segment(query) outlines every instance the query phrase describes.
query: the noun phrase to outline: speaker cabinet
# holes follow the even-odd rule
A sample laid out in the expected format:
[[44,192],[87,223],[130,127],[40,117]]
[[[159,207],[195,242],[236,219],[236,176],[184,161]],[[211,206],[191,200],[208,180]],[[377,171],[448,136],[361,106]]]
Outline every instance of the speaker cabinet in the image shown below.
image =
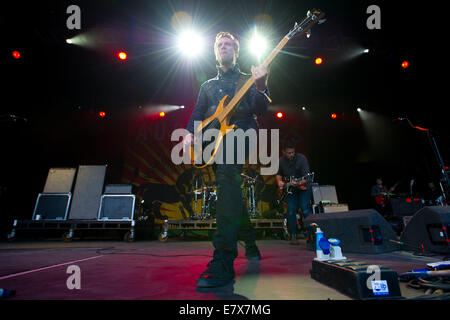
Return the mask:
[[429,206],[421,209],[409,220],[401,236],[401,240],[404,244],[404,249],[418,252],[422,251],[428,251],[445,254],[450,252],[450,240],[449,236],[450,220],[450,207],[434,206]]
[[101,198],[101,202],[99,211],[98,216],[98,220],[115,220],[119,221],[128,220],[133,220],[134,215],[135,201],[135,195],[115,194],[104,194]]
[[401,217],[408,216],[412,216],[419,210],[424,207],[423,203],[419,199],[399,198],[391,198],[390,200],[392,208],[392,212],[394,216]]
[[89,165],[80,165],[78,168],[73,197],[69,215],[69,220],[86,220],[97,219],[101,198],[103,191],[104,182],[106,171],[106,165],[99,165],[95,166]]
[[38,196],[32,218],[32,220],[66,220],[71,199],[71,193],[40,193]]
[[324,233],[324,237],[329,238],[336,238],[340,240],[343,253],[347,252],[354,253],[381,253],[399,250],[399,245],[389,240],[397,241],[397,237],[391,226],[376,210],[369,209],[363,210],[353,210],[345,212],[340,212],[313,214],[307,217],[304,222],[305,227],[307,227],[307,237],[308,235],[307,245],[308,249],[315,250],[315,227],[309,227],[311,223],[316,223]]
[[43,193],[68,193],[72,191],[72,187],[76,171],[76,168],[50,168],[49,171],[44,188]]

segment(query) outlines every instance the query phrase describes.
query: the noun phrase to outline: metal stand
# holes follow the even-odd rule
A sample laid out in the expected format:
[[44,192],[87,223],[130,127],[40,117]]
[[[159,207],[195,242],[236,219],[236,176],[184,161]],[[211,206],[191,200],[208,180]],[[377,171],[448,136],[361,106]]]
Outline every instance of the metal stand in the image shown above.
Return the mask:
[[399,121],[404,119],[408,121],[409,125],[413,128],[423,132],[426,132],[428,140],[435,156],[440,169],[441,177],[440,182],[441,190],[443,194],[444,200],[450,199],[450,182],[448,174],[446,168],[445,170],[445,165],[440,153],[434,136],[430,133],[430,129],[422,128],[423,127],[414,126],[409,119],[405,118],[400,118]]

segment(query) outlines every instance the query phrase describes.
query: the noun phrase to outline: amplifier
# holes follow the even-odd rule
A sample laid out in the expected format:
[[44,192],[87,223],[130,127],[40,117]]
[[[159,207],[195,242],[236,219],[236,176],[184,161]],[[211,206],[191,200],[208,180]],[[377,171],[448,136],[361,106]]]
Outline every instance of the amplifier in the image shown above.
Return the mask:
[[104,194],[131,194],[132,192],[132,185],[130,184],[109,184],[105,186],[105,189]]
[[114,220],[118,221],[129,220],[133,220],[134,214],[135,204],[135,200],[136,196],[132,194],[104,194],[101,198],[100,206],[98,214],[98,220]]
[[314,204],[318,204],[322,201],[328,201],[331,203],[339,203],[337,196],[336,189],[334,185],[322,185],[316,186],[318,185],[313,185],[312,188],[312,196]]
[[337,261],[321,261],[313,260],[310,272],[312,278],[323,284],[327,285],[352,298],[365,300],[374,299],[402,299],[399,285],[397,272],[385,267],[375,265],[371,265],[353,260]]
[[346,204],[329,204],[325,205],[321,204],[315,204],[311,207],[313,207],[313,213],[320,213],[339,212],[343,212],[348,211],[348,205]]
[[70,204],[71,198],[71,193],[40,193],[37,198],[32,218],[32,220],[66,220]]

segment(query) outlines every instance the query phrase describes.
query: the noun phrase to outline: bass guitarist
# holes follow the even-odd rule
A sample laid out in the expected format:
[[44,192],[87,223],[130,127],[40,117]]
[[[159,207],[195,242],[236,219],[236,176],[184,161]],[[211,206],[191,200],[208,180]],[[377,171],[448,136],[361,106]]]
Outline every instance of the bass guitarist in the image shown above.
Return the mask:
[[[312,194],[310,183],[306,180],[305,180],[291,182],[291,194],[287,195],[286,200],[288,207],[287,219],[288,229],[291,239],[290,244],[297,245],[299,244],[297,234],[297,217],[298,209],[301,209],[304,220],[312,211],[310,206],[310,202]],[[288,141],[284,145],[283,152],[284,156],[280,158],[279,165],[279,170],[276,176],[277,183],[279,188],[283,189],[287,183],[283,179],[286,177],[299,177],[306,176],[309,172],[309,164],[307,158],[303,154],[295,152],[295,147],[293,143]],[[303,229],[300,236],[304,237],[305,233]]]
[[[242,182],[241,175],[243,165],[236,162],[232,164],[213,164],[217,188],[216,215],[216,231],[213,237],[213,243],[214,249],[213,258],[208,264],[206,269],[197,280],[197,288],[221,287],[230,283],[234,280],[234,261],[238,254],[237,242],[239,234],[246,244],[246,258],[251,259],[260,259],[260,253],[254,239],[253,230],[248,216],[243,211],[241,186]],[[268,72],[264,66],[252,66],[250,75],[242,73],[237,62],[239,54],[239,41],[231,34],[227,32],[219,32],[214,43],[214,51],[218,64],[217,68],[218,72],[217,76],[205,82],[201,85],[196,105],[186,128],[190,133],[183,141],[185,151],[194,141],[194,121],[205,119],[214,113],[218,104],[225,95],[233,97],[237,89],[240,79],[254,78],[255,83],[243,98],[232,118],[230,123],[245,131],[251,128],[257,130],[256,116],[261,115],[267,111],[269,104],[267,82]],[[238,152],[245,152],[245,159],[250,154],[252,146],[246,141],[246,150],[234,150],[235,158]],[[226,152],[234,151],[223,147],[223,159],[226,159]],[[226,135],[222,146],[226,146]]]

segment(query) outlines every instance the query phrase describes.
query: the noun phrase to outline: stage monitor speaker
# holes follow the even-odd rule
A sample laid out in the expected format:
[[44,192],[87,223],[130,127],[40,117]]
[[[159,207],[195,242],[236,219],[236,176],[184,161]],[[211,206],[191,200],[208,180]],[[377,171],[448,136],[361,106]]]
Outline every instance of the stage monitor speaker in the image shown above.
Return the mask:
[[341,246],[344,256],[346,252],[355,253],[381,253],[399,250],[399,245],[389,240],[397,241],[397,237],[391,226],[376,210],[369,209],[363,210],[353,210],[345,212],[340,212],[313,214],[309,215],[304,221],[308,236],[307,245],[308,249],[315,250],[315,228],[309,227],[311,223],[316,223],[324,233],[324,237],[329,238],[338,238],[341,242]]
[[98,220],[114,220],[118,221],[129,220],[133,220],[135,204],[135,195],[127,194],[104,194],[101,198],[101,202],[99,211],[98,216]]
[[394,216],[401,217],[408,216],[412,216],[419,210],[424,206],[421,200],[420,199],[398,198],[391,198],[390,200],[392,208],[392,212]]
[[48,174],[44,188],[43,193],[68,193],[72,191],[72,187],[76,171],[76,168],[50,168]]
[[331,185],[319,185],[317,186],[312,186],[312,193],[314,204],[320,204],[321,201],[328,201],[332,203],[339,203],[338,200],[336,191],[335,186]]
[[80,165],[78,168],[73,197],[69,215],[69,220],[86,220],[97,219],[104,183],[107,165]]
[[449,236],[450,220],[450,207],[434,206],[429,206],[421,209],[409,220],[401,236],[401,240],[404,244],[404,249],[419,252],[426,251],[445,254],[450,252],[450,240]]
[[70,205],[71,197],[71,193],[40,193],[38,196],[32,218],[34,220],[66,220],[68,211]]
[[131,194],[132,192],[132,185],[130,184],[109,184],[105,186],[105,189],[104,194]]

